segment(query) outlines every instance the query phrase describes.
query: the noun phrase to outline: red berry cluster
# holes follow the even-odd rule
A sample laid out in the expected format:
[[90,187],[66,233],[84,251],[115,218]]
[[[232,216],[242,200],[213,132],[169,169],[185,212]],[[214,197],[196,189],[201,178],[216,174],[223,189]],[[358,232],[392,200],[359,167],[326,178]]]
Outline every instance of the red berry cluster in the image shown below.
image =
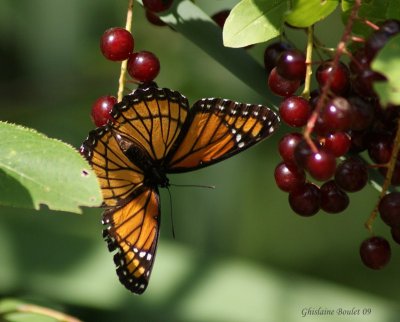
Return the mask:
[[[158,59],[153,53],[146,51],[134,52],[134,39],[131,33],[126,29],[118,27],[114,27],[105,31],[100,40],[100,47],[101,51],[106,58],[112,61],[122,61],[127,60],[127,72],[137,82],[145,83],[153,81],[157,76],[160,70],[160,64]],[[109,119],[111,119],[110,113],[113,107],[117,102],[117,98],[113,96],[102,96],[96,100],[92,107],[91,115],[92,119],[96,126],[101,126],[106,124]],[[156,10],[158,10],[166,6],[167,2],[161,0],[162,5],[156,6],[157,1],[149,1],[149,6],[153,5]]]
[[[278,187],[289,194],[289,203],[293,211],[302,216],[313,216],[321,209],[328,213],[340,213],[349,206],[349,193],[361,190],[368,183],[368,164],[356,154],[367,150],[372,162],[379,165],[380,170],[384,177],[388,169],[387,165],[391,157],[397,126],[395,120],[400,117],[400,106],[381,107],[372,86],[373,82],[386,80],[384,76],[371,70],[370,63],[379,51],[393,35],[400,33],[400,21],[390,20],[381,25],[350,58],[349,66],[337,59],[331,59],[321,62],[314,73],[319,87],[308,95],[299,96],[295,94],[303,82],[307,71],[306,58],[302,51],[294,48],[286,42],[276,42],[266,48],[264,54],[265,69],[269,73],[268,84],[271,91],[284,98],[278,109],[283,122],[292,127],[306,127],[311,136],[307,141],[300,132],[287,133],[279,142],[279,150],[282,160],[275,169],[275,180]],[[383,237],[373,237],[365,240],[361,245],[360,254],[363,262],[366,266],[376,269],[383,267],[390,260],[390,245]],[[381,199],[379,206],[381,217],[391,228],[393,239],[400,244],[400,193],[390,193]],[[400,156],[398,156],[391,184],[400,185]],[[337,165],[337,158],[341,159]]]

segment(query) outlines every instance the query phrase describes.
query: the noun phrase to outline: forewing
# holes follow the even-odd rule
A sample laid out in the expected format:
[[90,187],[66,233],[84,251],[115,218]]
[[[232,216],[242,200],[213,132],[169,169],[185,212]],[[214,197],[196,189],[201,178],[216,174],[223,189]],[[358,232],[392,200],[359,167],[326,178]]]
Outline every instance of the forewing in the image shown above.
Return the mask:
[[144,190],[123,206],[106,210],[103,216],[103,223],[107,226],[103,232],[110,251],[118,250],[114,257],[114,261],[117,266],[117,274],[121,282],[126,288],[135,293],[140,294],[144,292],[147,286],[153,265],[157,244],[159,231],[160,215],[159,196],[157,190],[147,189],[142,189]]
[[90,132],[88,137],[83,143],[81,149],[81,153],[87,158],[98,178],[101,188],[105,206],[115,206],[124,199],[129,196],[138,188],[142,186],[144,177],[142,170],[133,163],[123,152],[110,125],[99,128]]
[[117,104],[114,108],[112,113],[113,121],[113,127],[118,133],[132,141],[141,150],[147,152],[149,158],[159,164],[163,160],[170,150],[179,135],[182,126],[188,114],[188,103],[186,97],[175,91],[150,86],[146,88],[139,88],[129,95],[125,96],[121,103]]
[[258,142],[270,136],[279,125],[279,117],[270,109],[264,106],[238,103],[233,101],[221,99],[202,99],[194,104],[177,140],[175,148],[167,160],[168,172],[181,172],[203,167],[210,165],[230,157],[248,148]]

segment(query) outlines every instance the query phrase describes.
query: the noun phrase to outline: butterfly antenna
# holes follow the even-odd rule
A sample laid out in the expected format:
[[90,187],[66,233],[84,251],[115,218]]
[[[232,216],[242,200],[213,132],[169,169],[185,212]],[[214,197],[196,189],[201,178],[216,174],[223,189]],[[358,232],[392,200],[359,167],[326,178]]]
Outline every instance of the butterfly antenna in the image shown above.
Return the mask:
[[170,216],[171,220],[172,232],[173,239],[175,239],[175,232],[173,219],[173,215],[172,198],[171,193],[169,187],[167,187],[168,195],[169,193],[170,205]]
[[170,184],[170,186],[179,187],[189,187],[202,188],[215,189],[216,187],[212,185],[194,185],[188,184],[190,185],[182,184],[184,185],[180,184]]

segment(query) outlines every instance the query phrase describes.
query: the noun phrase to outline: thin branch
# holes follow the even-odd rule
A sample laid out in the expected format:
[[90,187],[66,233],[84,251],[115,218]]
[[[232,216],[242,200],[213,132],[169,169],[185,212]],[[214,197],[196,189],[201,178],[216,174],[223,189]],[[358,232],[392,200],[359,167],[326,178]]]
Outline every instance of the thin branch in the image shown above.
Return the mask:
[[[118,102],[122,100],[124,94],[124,90],[126,78],[127,66],[127,60],[124,60],[121,64],[121,68],[120,72],[117,98]],[[133,4],[134,0],[129,0],[128,5],[126,21],[125,29],[131,32],[132,26],[133,6]]]

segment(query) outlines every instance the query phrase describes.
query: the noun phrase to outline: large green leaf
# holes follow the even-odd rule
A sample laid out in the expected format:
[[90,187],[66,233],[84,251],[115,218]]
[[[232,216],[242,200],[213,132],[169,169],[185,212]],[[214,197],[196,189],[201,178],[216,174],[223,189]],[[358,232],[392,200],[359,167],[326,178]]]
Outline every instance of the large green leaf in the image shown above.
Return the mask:
[[333,12],[339,3],[339,0],[328,0],[324,1],[318,0],[295,0],[292,7],[285,17],[285,21],[291,25],[297,27],[306,27],[310,26],[323,19]]
[[224,46],[236,48],[267,41],[278,36],[283,23],[284,14],[289,9],[288,5],[288,1],[284,0],[271,1],[269,0],[243,0],[232,9],[232,10],[224,25],[223,36]]
[[389,80],[386,82],[374,82],[374,88],[379,96],[381,104],[385,106],[390,103],[396,105],[400,105],[400,35],[397,35],[388,41],[382,50],[381,49],[371,65],[372,69],[384,75]]
[[98,206],[102,199],[98,182],[88,163],[84,160],[74,148],[58,140],[49,138],[35,130],[12,124],[0,122],[0,204],[10,206],[39,209],[41,205],[46,205],[51,209],[81,213],[79,206]]

